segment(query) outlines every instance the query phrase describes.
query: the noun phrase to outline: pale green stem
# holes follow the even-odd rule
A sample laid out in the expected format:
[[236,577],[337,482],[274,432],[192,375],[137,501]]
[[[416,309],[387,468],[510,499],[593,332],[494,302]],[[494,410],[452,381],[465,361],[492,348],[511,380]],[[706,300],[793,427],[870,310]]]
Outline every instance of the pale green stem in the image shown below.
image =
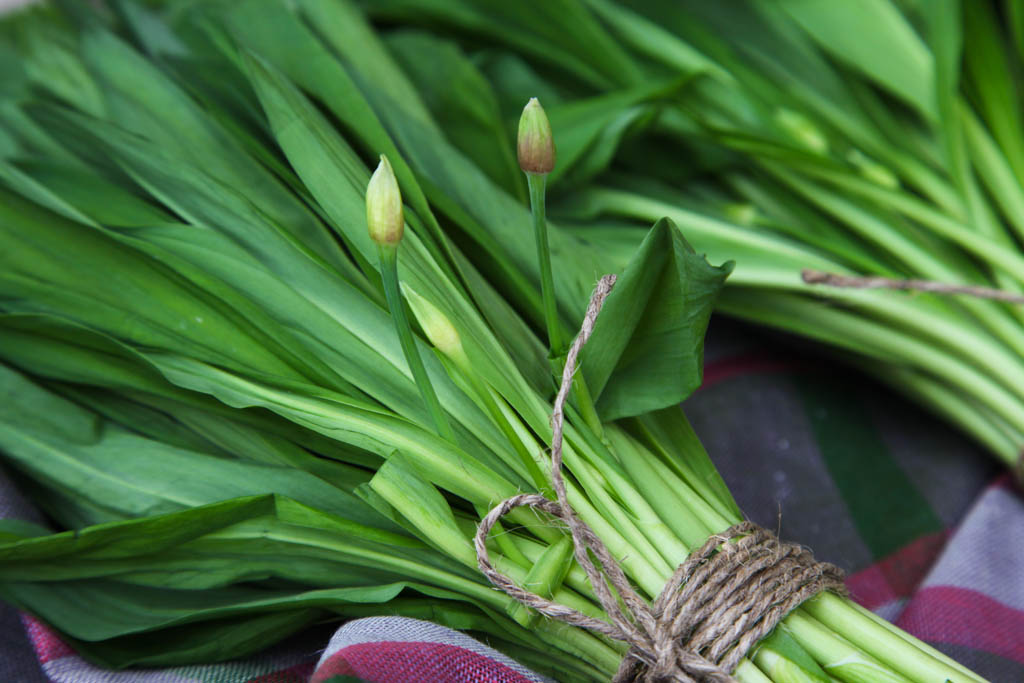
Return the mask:
[[[912,680],[892,671],[884,664],[840,638],[820,624],[802,614],[803,608],[789,614],[783,624],[793,637],[801,643],[828,673],[850,683],[913,683]],[[943,681],[943,677],[932,680]]]
[[925,644],[912,641],[909,635],[896,637],[892,630],[868,618],[848,601],[829,593],[824,593],[805,603],[802,608],[824,626],[843,635],[845,639],[867,653],[904,673],[910,680],[925,683],[948,680],[952,683],[967,683],[980,680],[974,675],[964,671],[959,665],[951,665],[932,655]]
[[886,631],[898,637],[930,655],[933,658],[958,671],[977,683],[986,683],[983,678],[963,665],[899,628],[893,624],[855,602],[849,601],[843,601],[845,606],[855,611],[869,621],[879,626]]

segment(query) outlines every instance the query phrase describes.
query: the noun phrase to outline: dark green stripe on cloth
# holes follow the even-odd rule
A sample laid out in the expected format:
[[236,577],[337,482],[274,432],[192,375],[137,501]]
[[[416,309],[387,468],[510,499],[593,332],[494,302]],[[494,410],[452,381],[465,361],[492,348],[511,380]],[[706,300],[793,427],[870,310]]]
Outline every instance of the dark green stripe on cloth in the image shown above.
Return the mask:
[[859,391],[849,394],[837,392],[835,379],[797,375],[791,378],[803,402],[823,460],[845,504],[860,535],[877,560],[920,537],[943,530],[943,525],[927,501],[887,448],[864,403],[869,398]]

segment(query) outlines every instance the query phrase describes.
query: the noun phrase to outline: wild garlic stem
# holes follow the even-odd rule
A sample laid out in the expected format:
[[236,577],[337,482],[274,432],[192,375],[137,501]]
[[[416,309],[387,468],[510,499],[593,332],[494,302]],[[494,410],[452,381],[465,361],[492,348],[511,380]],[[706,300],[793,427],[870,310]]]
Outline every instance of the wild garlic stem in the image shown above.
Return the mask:
[[438,400],[419,354],[405,310],[403,300],[400,293],[397,268],[397,245],[378,244],[378,251],[380,258],[382,279],[387,303],[396,327],[405,358],[424,402],[431,416],[436,431],[440,437],[452,443],[456,442],[454,433]]
[[547,232],[545,210],[546,174],[526,173],[528,184],[540,273],[545,320],[547,329],[550,355],[555,358],[564,351],[560,323],[557,310],[557,303],[554,288]]
[[[545,212],[546,174],[526,173],[528,182],[541,280],[545,319],[548,333],[550,358],[557,358],[565,352],[565,344],[557,309],[557,301],[554,288]],[[580,412],[587,424],[599,437],[603,439],[603,428],[588,388],[582,375],[577,373],[573,381],[573,395]]]

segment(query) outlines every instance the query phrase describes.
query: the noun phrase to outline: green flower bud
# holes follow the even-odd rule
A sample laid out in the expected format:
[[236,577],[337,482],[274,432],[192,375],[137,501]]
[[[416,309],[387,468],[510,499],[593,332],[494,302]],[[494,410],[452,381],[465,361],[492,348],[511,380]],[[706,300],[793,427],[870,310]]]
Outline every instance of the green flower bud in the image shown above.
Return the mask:
[[821,130],[812,120],[800,113],[789,109],[781,108],[774,113],[774,122],[795,141],[807,150],[823,155],[827,153],[829,148],[829,143],[827,138]]
[[430,302],[421,296],[414,290],[403,283],[402,291],[423,331],[433,346],[463,369],[469,368],[469,362],[462,345],[460,335],[446,315]]
[[725,216],[734,223],[744,226],[752,226],[758,218],[759,214],[757,207],[749,203],[729,203],[724,208]]
[[366,194],[367,223],[370,237],[379,245],[396,246],[402,238],[404,230],[404,217],[401,193],[391,166],[386,157],[381,155],[379,164],[368,183]]
[[549,120],[539,102],[536,98],[531,98],[525,107],[520,119],[518,133],[518,159],[520,167],[525,173],[546,174],[553,170],[556,159],[556,152]]
[[872,182],[888,189],[898,189],[900,186],[899,178],[891,171],[886,167],[874,161],[865,155],[859,149],[850,149],[846,156],[847,160],[856,167],[863,177]]

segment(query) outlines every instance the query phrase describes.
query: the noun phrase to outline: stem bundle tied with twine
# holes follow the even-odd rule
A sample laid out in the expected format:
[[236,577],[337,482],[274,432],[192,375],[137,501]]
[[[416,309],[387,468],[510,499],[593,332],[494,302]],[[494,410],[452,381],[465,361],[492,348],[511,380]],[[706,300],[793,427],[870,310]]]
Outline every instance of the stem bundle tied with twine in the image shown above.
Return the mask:
[[[652,605],[647,603],[632,586],[623,571],[596,533],[576,515],[569,503],[561,471],[564,409],[576,368],[578,354],[591,335],[599,313],[617,278],[608,274],[600,279],[591,297],[580,331],[569,350],[552,411],[551,473],[556,502],[537,494],[521,494],[505,500],[483,517],[474,539],[479,568],[491,583],[521,603],[546,616],[627,642],[631,647],[613,680],[677,681],[684,683],[703,681],[733,681],[732,672],[750,649],[801,603],[826,589],[844,593],[843,572],[832,564],[815,562],[810,552],[796,544],[782,543],[770,532],[750,522],[741,522],[710,538],[677,569]],[[566,523],[574,543],[574,553],[610,621],[602,621],[523,589],[492,567],[486,545],[488,534],[500,518],[518,506],[530,506]],[[600,569],[591,561],[591,552],[600,564]]]

